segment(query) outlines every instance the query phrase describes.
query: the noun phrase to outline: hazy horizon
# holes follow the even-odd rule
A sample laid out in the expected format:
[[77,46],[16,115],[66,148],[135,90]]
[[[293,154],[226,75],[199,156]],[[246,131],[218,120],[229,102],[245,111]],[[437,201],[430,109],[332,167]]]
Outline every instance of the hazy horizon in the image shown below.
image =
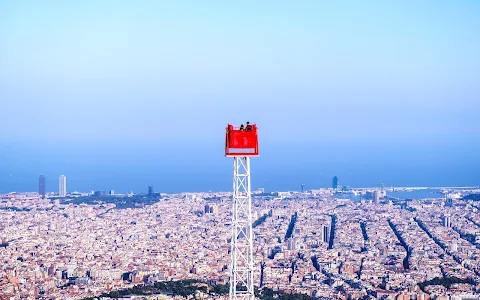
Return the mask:
[[[36,191],[38,187],[38,176],[43,173],[47,178],[47,191],[58,191],[58,175],[66,174],[68,191],[113,190],[117,192],[146,192],[149,184],[158,192],[207,191],[231,191],[232,171],[232,159],[223,157],[223,135],[212,144],[197,144],[198,149],[189,149],[186,143],[169,146],[155,142],[143,141],[118,143],[97,141],[62,144],[56,143],[18,143],[2,148],[0,154],[3,158],[0,174],[0,193],[15,191]],[[299,190],[302,182],[306,189],[330,187],[333,176],[339,176],[340,184],[354,187],[395,186],[479,186],[480,164],[476,155],[480,149],[475,141],[468,137],[457,136],[446,143],[444,138],[425,138],[409,139],[389,138],[369,140],[326,140],[323,144],[299,143],[288,145],[272,142],[261,143],[264,136],[260,134],[260,156],[252,159],[252,188],[262,187],[268,190]]]
[[224,129],[228,123],[256,122],[260,129],[260,157],[252,162],[252,185],[270,190],[300,189],[302,181],[307,189],[330,186],[332,176],[339,176],[341,184],[353,186],[406,185],[479,185],[480,171],[480,85],[478,81],[480,66],[480,3],[439,1],[365,2],[348,1],[337,5],[313,1],[293,3],[279,1],[226,3],[220,1],[175,3],[144,1],[134,3],[113,1],[65,3],[61,1],[41,2],[1,1],[0,11],[0,193],[12,191],[37,191],[39,174],[47,175],[47,191],[57,190],[56,178],[61,174],[67,175],[68,190],[109,190],[142,192],[151,184],[158,192],[231,190],[231,160],[223,157]]

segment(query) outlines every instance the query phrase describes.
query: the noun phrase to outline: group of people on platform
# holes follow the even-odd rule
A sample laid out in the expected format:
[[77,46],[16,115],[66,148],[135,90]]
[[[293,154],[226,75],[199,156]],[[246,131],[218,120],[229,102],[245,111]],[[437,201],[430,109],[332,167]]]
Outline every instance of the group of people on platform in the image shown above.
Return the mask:
[[251,124],[249,123],[251,122],[246,122],[246,124],[245,128],[243,124],[241,124],[240,129],[240,131],[244,131],[242,130],[248,131],[252,131],[253,128]]

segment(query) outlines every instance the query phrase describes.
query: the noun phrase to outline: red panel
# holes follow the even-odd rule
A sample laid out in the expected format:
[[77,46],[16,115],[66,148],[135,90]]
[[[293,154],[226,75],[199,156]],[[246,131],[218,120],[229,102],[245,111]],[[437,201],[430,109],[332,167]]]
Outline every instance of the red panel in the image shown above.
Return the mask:
[[239,131],[234,130],[236,131],[231,130],[229,134],[229,148],[242,148],[243,143],[242,142],[242,133]]
[[226,139],[226,155],[247,155],[254,156],[258,155],[258,140],[257,129],[256,125],[252,125],[251,130],[241,130],[238,128],[236,128],[229,124],[227,128]]
[[255,131],[244,131],[243,134],[243,148],[255,148],[256,146],[257,136],[257,132]]

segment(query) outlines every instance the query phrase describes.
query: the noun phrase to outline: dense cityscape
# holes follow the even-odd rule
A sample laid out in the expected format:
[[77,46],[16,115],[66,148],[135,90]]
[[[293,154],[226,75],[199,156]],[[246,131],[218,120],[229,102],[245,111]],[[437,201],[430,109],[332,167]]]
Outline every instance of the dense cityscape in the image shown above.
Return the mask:
[[480,300],[480,1],[276,1],[36,1],[0,0],[0,300],[354,300]]
[[[336,176],[331,188],[316,189],[287,192],[266,192],[262,189],[253,192],[254,270],[254,285],[261,291],[280,291],[288,295],[305,295],[306,299],[474,299],[480,292],[480,209],[478,188],[439,189],[428,198],[405,199],[389,196],[393,188],[352,189],[339,186]],[[45,193],[45,175],[39,178],[39,193],[12,193],[1,195],[0,212],[1,265],[0,272],[0,299],[81,299],[97,297],[112,298],[119,296],[115,292],[155,287],[162,283],[196,280],[198,288],[193,294],[198,299],[228,299],[228,288],[225,294],[218,289],[228,283],[231,211],[231,192],[163,194],[155,193],[151,185],[143,194],[117,194],[110,192],[67,193],[67,178],[60,175],[58,193]],[[167,289],[142,298],[150,299],[184,299]],[[404,192],[416,189],[395,188]],[[202,283],[210,287],[201,289]]]

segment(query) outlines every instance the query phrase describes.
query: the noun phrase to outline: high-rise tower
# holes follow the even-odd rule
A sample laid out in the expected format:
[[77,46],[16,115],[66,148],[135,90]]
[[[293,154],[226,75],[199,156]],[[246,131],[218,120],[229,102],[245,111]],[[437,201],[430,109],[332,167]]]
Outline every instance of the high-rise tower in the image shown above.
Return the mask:
[[332,180],[332,187],[333,189],[337,189],[338,187],[338,177],[336,176],[334,176]]
[[322,225],[322,242],[327,243],[329,242],[330,233],[329,232],[329,227],[325,225]]
[[447,215],[445,215],[443,219],[443,226],[446,227],[451,227],[451,217]]
[[150,197],[154,195],[154,193],[153,186],[148,186],[148,196],[150,196]]
[[45,198],[46,190],[46,182],[45,184],[46,179],[44,175],[40,175],[39,178],[39,194],[42,198],[43,199]]
[[66,195],[67,188],[66,185],[66,176],[62,175],[60,175],[59,178],[59,196],[61,197],[65,197]]
[[226,138],[225,155],[228,157],[233,157],[233,192],[232,201],[231,248],[230,252],[231,258],[229,282],[230,280],[230,299],[254,300],[253,270],[254,268],[253,245],[252,215],[250,169],[250,157],[258,156],[258,138],[256,125],[251,125],[247,122],[247,127],[236,128],[229,124],[226,130]]
[[373,199],[374,203],[379,203],[380,201],[380,192],[377,190],[376,189],[373,193]]

